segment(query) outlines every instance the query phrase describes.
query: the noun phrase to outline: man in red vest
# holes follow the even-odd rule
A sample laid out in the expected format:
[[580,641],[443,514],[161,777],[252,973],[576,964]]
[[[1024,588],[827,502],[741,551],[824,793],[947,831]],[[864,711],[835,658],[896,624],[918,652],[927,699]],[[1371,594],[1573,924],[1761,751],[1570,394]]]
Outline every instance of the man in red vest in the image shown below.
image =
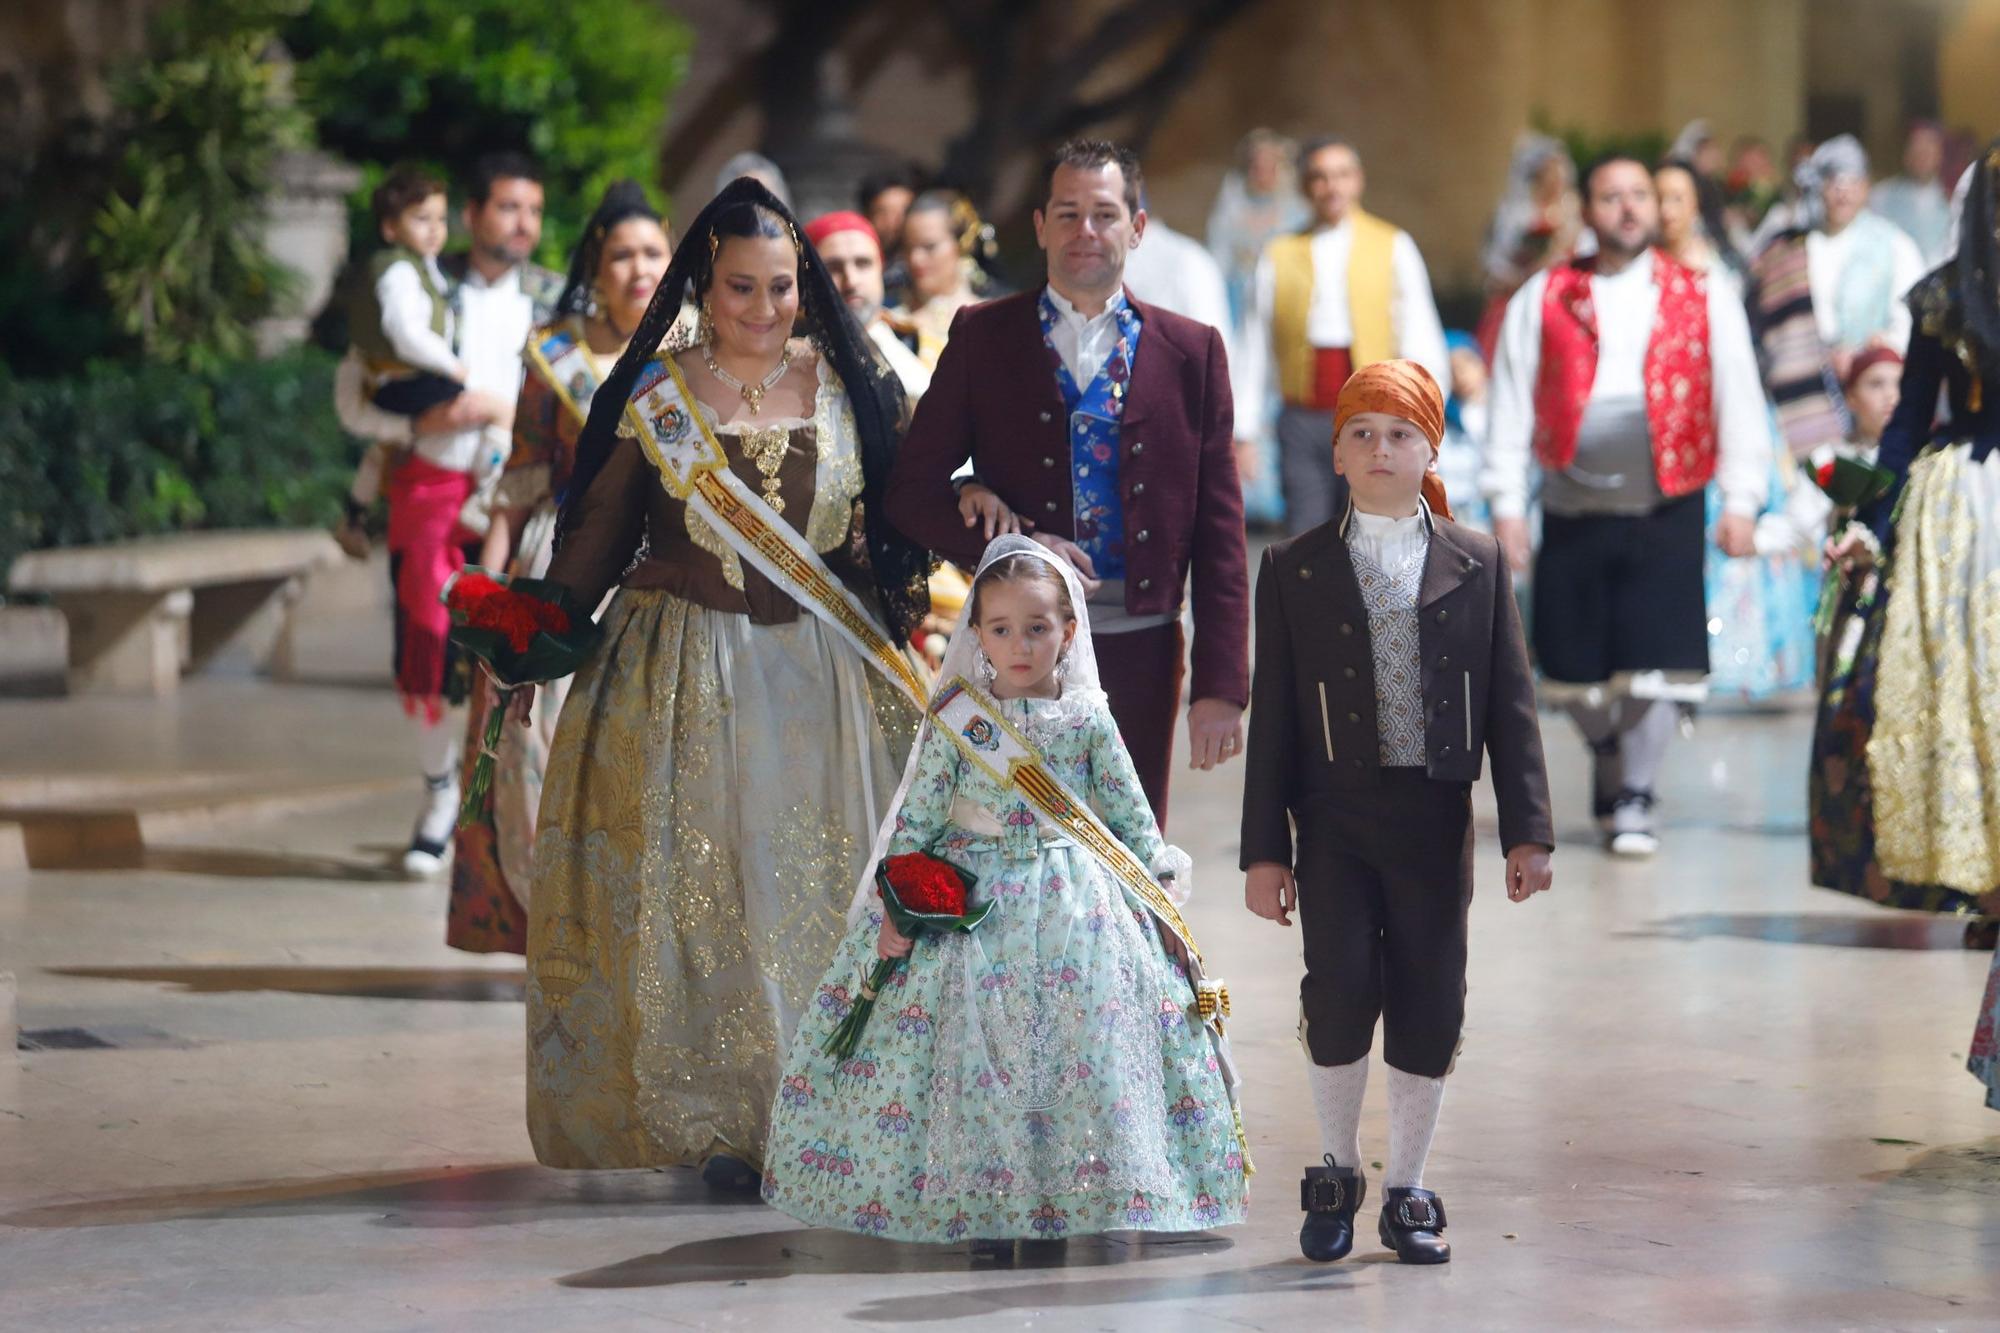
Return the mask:
[[1509,302],[1497,351],[1483,486],[1492,508],[1494,532],[1517,572],[1529,570],[1528,506],[1531,458],[1541,473],[1542,547],[1533,561],[1533,640],[1548,697],[1566,706],[1594,753],[1593,812],[1615,855],[1648,856],[1658,849],[1652,814],[1656,776],[1683,704],[1704,698],[1709,655],[1703,574],[1705,486],[1716,479],[1725,501],[1717,542],[1729,556],[1751,555],[1755,516],[1764,502],[1774,444],[1743,305],[1731,285],[1680,264],[1655,247],[1659,213],[1650,170],[1631,156],[1613,156],[1595,164],[1584,179],[1586,219],[1597,237],[1597,253],[1538,273]]

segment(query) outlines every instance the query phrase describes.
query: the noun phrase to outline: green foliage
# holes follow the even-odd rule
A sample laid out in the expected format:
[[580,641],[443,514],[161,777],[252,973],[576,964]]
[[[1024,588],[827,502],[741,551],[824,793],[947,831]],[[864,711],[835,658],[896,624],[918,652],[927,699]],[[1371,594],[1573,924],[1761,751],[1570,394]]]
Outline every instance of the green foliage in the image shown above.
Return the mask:
[[17,176],[0,184],[0,330],[1,358],[16,375],[48,375],[79,369],[91,360],[126,350],[85,243],[108,186],[112,164],[93,128],[75,123],[39,148]]
[[1628,155],[1646,164],[1656,164],[1665,156],[1670,143],[1669,137],[1659,130],[1623,131],[1602,131],[1576,126],[1560,127],[1553,124],[1545,112],[1538,109],[1530,117],[1532,128],[1562,140],[1580,176],[1593,163],[1611,154]]
[[655,0],[573,0],[553,9],[506,0],[319,0],[283,30],[298,63],[301,98],[316,120],[321,145],[364,166],[414,160],[443,168],[457,181],[485,152],[526,151],[544,165],[548,199],[541,258],[559,268],[604,187],[619,177],[653,180],[668,95],[684,73],[690,42],[688,30]]
[[21,551],[192,529],[323,525],[337,518],[357,454],[331,409],[335,357],[310,347],[267,361],[251,361],[201,372],[165,365],[94,364],[83,376],[48,380],[16,380],[0,367],[0,574]]
[[130,123],[117,183],[97,216],[90,246],[120,327],[136,338],[148,359],[208,370],[252,351],[252,324],[272,309],[289,277],[261,248],[262,213],[277,153],[304,141],[306,123],[279,82],[282,67],[266,59],[280,21],[298,11],[304,0],[204,0],[169,9],[156,28],[152,53],[115,82],[119,102]]

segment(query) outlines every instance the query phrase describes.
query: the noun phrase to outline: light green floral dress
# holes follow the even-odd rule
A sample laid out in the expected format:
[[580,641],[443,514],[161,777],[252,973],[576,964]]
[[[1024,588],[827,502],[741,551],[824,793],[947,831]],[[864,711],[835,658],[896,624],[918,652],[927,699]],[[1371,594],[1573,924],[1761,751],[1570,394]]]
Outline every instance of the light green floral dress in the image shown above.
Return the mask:
[[[1040,820],[1026,802],[966,764],[948,736],[928,729],[887,853],[931,852],[975,875],[974,902],[995,900],[996,908],[973,934],[924,934],[883,991],[854,1055],[838,1064],[821,1050],[873,966],[881,910],[871,906],[854,921],[797,1030],[780,1085],[765,1162],[764,1198],[805,1222],[894,1239],[950,1243],[970,1238],[1054,1239],[1115,1229],[1189,1231],[1245,1220],[1246,1179],[1230,1101],[1211,1041],[1196,1017],[1187,976],[1162,950],[1151,916],[1086,852]],[[1155,872],[1179,853],[1166,848],[1101,693],[1076,691],[1062,701],[1014,700],[1001,705],[1072,789],[1087,796],[1107,825]]]

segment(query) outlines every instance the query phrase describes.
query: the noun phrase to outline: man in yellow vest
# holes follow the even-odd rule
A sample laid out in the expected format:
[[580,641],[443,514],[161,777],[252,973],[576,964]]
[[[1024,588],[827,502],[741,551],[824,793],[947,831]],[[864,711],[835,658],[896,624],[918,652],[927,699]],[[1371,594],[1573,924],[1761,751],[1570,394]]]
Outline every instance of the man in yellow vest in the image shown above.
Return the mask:
[[1306,231],[1273,239],[1261,258],[1233,385],[1244,454],[1272,428],[1276,433],[1287,529],[1295,535],[1337,517],[1339,486],[1331,465],[1333,408],[1348,375],[1374,362],[1398,358],[1418,361],[1441,385],[1450,383],[1448,351],[1423,258],[1408,234],[1360,207],[1366,177],[1354,147],[1333,137],[1304,144],[1299,155],[1300,183],[1315,213]]

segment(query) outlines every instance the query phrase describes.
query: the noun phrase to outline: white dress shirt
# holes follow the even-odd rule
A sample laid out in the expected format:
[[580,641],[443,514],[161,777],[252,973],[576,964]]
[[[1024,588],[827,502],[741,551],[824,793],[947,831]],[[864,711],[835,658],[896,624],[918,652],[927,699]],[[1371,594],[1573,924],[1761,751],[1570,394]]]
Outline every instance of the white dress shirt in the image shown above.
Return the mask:
[[[1822,342],[1831,348],[1840,344],[1839,298],[1842,278],[1853,255],[1857,236],[1863,229],[1850,225],[1834,236],[1816,229],[1808,233],[1806,240],[1809,284],[1816,323]],[[1891,347],[1901,353],[1906,352],[1912,326],[1912,316],[1902,297],[1926,272],[1923,256],[1915,241],[1892,223],[1867,229],[1888,237],[1891,256],[1891,301],[1881,333]]]
[[1124,275],[1127,288],[1140,300],[1215,328],[1223,338],[1226,357],[1232,365],[1236,357],[1226,283],[1221,269],[1206,247],[1191,237],[1173,230],[1158,219],[1149,218],[1139,246],[1127,255]]
[[[1391,318],[1397,357],[1416,361],[1432,374],[1442,389],[1450,384],[1448,351],[1425,264],[1413,239],[1399,230],[1392,245],[1393,292]],[[1233,358],[1232,388],[1238,409],[1237,435],[1246,439],[1262,439],[1272,429],[1264,408],[1274,394],[1270,332],[1275,300],[1275,266],[1267,253],[1258,263],[1249,318],[1238,343],[1241,355]],[[1306,321],[1307,340],[1314,348],[1349,348],[1354,336],[1347,281],[1354,229],[1350,219],[1337,224],[1317,231],[1312,237],[1313,288]]]
[[[523,352],[535,319],[532,299],[522,286],[518,267],[490,283],[472,268],[457,289],[460,358],[467,365],[466,389],[486,392],[510,406],[518,396],[524,371]],[[440,468],[471,473],[494,482],[511,448],[511,429],[500,423],[453,433],[413,436],[411,418],[377,409],[364,395],[365,368],[355,353],[343,359],[335,380],[335,405],[344,429],[367,440],[410,444],[417,454]]]
[[[382,332],[392,346],[399,360],[413,368],[449,378],[458,378],[461,368],[451,342],[452,322],[448,308],[443,335],[433,329],[433,297],[425,290],[417,267],[406,259],[389,264],[377,280],[375,293],[382,315]],[[424,259],[435,292],[446,292],[447,282],[434,256]]]
[[[1753,517],[1765,504],[1774,439],[1744,309],[1731,284],[1711,280],[1707,285],[1713,399],[1718,437],[1717,477],[1727,512]],[[1534,401],[1542,342],[1542,308],[1549,273],[1545,270],[1529,279],[1509,302],[1499,338],[1491,390],[1491,418],[1480,480],[1495,519],[1524,517],[1527,507],[1535,414]],[[1599,331],[1599,356],[1588,402],[1644,402],[1644,364],[1659,306],[1653,256],[1650,252],[1616,275],[1592,277],[1591,294]]]
[[1117,314],[1128,305],[1122,292],[1114,294],[1099,314],[1087,317],[1050,285],[1045,289],[1058,317],[1049,337],[1062,362],[1079,389],[1087,389],[1115,347],[1119,334]]

